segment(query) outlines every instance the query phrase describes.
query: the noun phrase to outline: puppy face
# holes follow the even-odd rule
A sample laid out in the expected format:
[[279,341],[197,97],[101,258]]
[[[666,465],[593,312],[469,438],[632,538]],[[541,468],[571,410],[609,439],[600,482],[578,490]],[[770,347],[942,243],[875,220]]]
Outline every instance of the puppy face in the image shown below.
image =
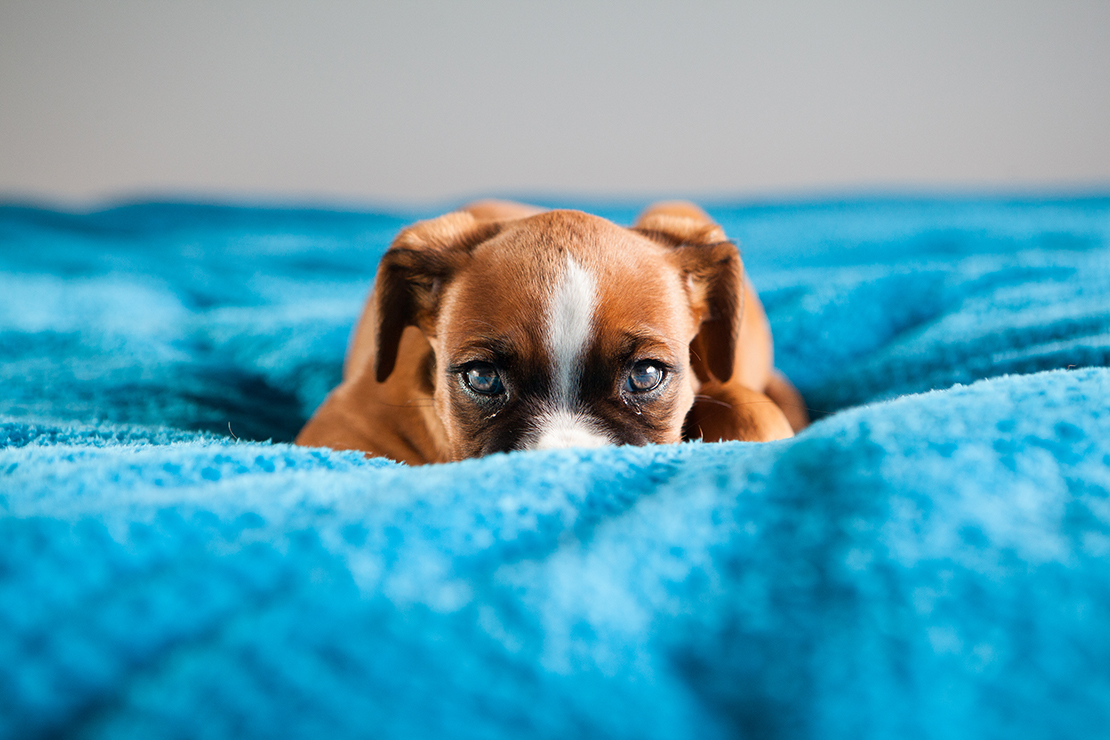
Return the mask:
[[[734,322],[741,281],[737,252],[716,229],[697,243],[669,231],[624,229],[597,217],[573,211],[554,211],[502,224],[480,223],[456,213],[422,225],[399,238],[384,261],[376,290],[382,325],[378,343],[378,379],[390,374],[390,337],[410,322],[420,326],[434,351],[434,404],[453,460],[509,450],[678,442],[698,385],[714,364],[730,369]],[[724,336],[723,360],[697,356],[691,364],[691,346],[708,328]]]

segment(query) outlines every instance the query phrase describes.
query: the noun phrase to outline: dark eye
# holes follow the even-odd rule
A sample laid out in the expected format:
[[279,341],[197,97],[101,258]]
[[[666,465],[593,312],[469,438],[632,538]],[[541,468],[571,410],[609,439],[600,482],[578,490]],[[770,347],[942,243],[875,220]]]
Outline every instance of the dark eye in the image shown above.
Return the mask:
[[503,392],[504,388],[497,370],[494,366],[488,363],[473,363],[463,371],[463,377],[466,384],[472,391],[485,395],[496,395]]
[[659,363],[652,361],[640,361],[633,366],[628,376],[626,383],[627,389],[633,392],[641,393],[653,390],[661,384],[665,374],[663,367]]

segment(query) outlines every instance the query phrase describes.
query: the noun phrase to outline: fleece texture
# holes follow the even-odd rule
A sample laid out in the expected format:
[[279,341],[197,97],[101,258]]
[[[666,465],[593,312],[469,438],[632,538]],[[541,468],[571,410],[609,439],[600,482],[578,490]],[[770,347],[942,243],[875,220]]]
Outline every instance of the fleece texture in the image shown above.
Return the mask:
[[[131,205],[84,215],[11,205],[0,213],[0,738],[1023,738],[1108,737],[1110,710],[1110,199],[965,199],[723,204],[708,209],[738,241],[775,332],[777,363],[799,386],[819,421],[793,440],[519,453],[423,469],[287,443],[339,376],[346,340],[388,240],[417,213],[389,214],[169,204]],[[635,209],[609,205],[592,211],[628,223]]]

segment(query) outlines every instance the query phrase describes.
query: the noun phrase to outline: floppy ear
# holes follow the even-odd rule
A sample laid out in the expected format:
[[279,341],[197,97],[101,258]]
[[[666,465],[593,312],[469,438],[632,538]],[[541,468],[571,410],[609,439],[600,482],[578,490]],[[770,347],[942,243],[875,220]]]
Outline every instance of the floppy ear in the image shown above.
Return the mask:
[[657,204],[644,213],[635,224],[634,230],[656,241],[671,247],[679,268],[686,277],[692,307],[700,317],[700,329],[691,344],[691,360],[693,368],[700,380],[707,381],[710,374],[723,384],[733,376],[743,303],[743,267],[737,246],[728,240],[720,226],[716,224],[698,206],[683,202]]
[[377,325],[376,330],[375,374],[378,382],[384,382],[393,371],[403,330],[410,325],[418,326],[427,336],[433,333],[440,295],[443,287],[467,260],[473,247],[497,234],[502,227],[496,222],[476,220],[469,212],[459,211],[415,224],[401,232],[381,260],[375,282],[374,295]]

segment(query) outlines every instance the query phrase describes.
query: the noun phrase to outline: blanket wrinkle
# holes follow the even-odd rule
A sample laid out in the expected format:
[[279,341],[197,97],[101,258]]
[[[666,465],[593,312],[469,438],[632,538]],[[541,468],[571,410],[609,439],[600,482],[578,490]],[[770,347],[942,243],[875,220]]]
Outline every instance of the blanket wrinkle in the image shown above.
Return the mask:
[[[710,211],[739,243],[776,335],[776,363],[797,383],[819,420],[795,438],[767,444],[732,442],[514,453],[421,468],[287,443],[338,378],[347,338],[389,239],[412,215],[189,204],[129,204],[86,215],[0,204],[0,684],[0,738],[821,738],[1100,738],[1110,723],[1110,340],[1110,198],[1029,197],[719,204]],[[628,221],[635,209],[604,205],[589,210]]]

